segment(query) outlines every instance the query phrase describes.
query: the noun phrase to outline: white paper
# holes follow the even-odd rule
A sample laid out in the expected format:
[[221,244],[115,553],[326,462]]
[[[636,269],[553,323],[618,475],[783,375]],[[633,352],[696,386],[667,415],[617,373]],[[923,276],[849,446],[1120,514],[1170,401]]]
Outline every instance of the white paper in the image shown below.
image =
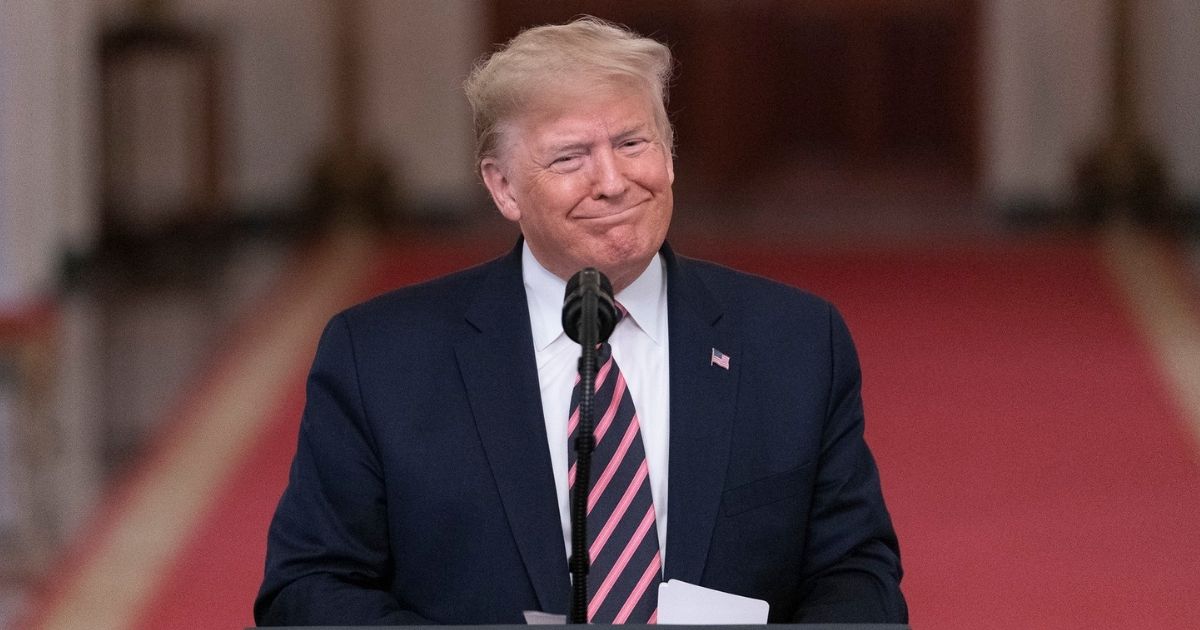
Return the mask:
[[702,587],[677,580],[671,580],[659,586],[657,623],[680,625],[713,625],[718,624],[747,625],[766,624],[770,606],[766,601],[740,596]]
[[566,615],[547,613],[539,611],[522,611],[527,625],[561,625],[566,624]]

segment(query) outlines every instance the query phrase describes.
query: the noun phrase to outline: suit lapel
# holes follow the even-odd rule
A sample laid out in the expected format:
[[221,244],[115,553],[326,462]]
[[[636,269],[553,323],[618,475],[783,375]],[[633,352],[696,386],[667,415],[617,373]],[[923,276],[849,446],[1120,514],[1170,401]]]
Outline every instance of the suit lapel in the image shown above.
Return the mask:
[[[719,507],[729,456],[729,449],[741,362],[736,341],[726,322],[722,322],[722,310],[703,283],[690,269],[688,261],[676,258],[665,244],[662,252],[667,261],[670,355],[670,426],[668,530],[664,577],[700,584]],[[713,363],[713,349],[729,357],[728,370]]]
[[520,267],[521,246],[495,266],[466,313],[467,321],[479,332],[456,345],[456,354],[480,437],[504,507],[504,511],[543,611],[566,612],[568,601],[569,577],[562,545],[562,531],[548,449],[526,299]]
[[[478,429],[512,532],[543,611],[564,613],[568,607],[569,575],[561,543],[562,531],[548,450],[527,308],[520,268],[520,247],[495,266],[465,314],[468,322],[479,332],[456,345],[456,353]],[[662,251],[667,262],[670,353],[670,399],[669,526],[664,577],[700,584],[724,485],[740,369],[737,341],[722,323],[722,310],[699,278],[665,244]],[[714,348],[731,358],[728,370],[711,363]]]

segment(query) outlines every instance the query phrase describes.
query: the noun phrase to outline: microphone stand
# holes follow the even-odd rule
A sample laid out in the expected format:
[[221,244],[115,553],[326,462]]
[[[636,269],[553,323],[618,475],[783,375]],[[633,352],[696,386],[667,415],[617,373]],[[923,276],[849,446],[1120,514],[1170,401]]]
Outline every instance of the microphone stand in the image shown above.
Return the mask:
[[577,365],[580,378],[580,397],[578,426],[574,446],[576,454],[576,473],[571,505],[572,551],[569,563],[572,582],[572,591],[569,624],[587,624],[588,591],[587,578],[590,562],[587,546],[587,508],[590,485],[591,456],[594,446],[593,408],[595,395],[594,386],[597,368],[598,318],[598,300],[594,292],[583,293],[579,332],[581,355]]

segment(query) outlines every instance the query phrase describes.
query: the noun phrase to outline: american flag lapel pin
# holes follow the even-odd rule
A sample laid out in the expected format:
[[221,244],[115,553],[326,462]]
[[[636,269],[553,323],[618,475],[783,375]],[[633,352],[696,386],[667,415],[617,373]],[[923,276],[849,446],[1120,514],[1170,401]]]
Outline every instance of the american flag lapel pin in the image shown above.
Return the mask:
[[716,365],[726,370],[730,370],[730,357],[722,352],[715,348],[712,348],[711,353],[710,365]]

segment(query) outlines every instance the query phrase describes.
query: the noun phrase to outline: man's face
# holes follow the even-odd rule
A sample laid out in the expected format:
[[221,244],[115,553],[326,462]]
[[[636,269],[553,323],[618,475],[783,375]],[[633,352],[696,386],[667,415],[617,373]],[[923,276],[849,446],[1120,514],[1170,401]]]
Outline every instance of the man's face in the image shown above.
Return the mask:
[[574,99],[563,98],[532,110],[508,126],[498,156],[481,161],[483,179],[503,216],[518,223],[533,254],[545,268],[564,279],[591,265],[608,275],[617,292],[629,284],[642,272],[664,241],[673,208],[672,184],[674,179],[672,158],[658,132],[650,99],[640,90],[615,88],[593,91]]

